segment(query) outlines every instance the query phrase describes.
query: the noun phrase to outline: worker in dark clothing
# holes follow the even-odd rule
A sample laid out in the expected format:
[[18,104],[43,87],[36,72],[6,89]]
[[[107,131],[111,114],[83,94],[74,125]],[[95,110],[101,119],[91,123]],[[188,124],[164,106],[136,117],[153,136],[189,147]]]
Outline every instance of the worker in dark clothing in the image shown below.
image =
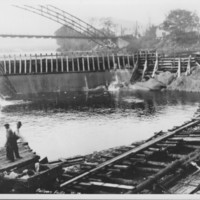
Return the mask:
[[13,146],[13,133],[11,129],[10,130],[10,125],[8,124],[3,125],[5,126],[6,130],[6,143],[5,145],[6,149],[6,153],[7,159],[8,159],[13,162],[14,160],[14,156],[13,151],[14,153]]

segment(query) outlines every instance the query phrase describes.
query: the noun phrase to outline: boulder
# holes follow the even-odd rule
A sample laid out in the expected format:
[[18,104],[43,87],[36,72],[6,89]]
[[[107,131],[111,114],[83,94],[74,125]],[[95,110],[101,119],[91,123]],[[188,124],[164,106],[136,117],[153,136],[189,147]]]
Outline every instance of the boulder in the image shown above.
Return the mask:
[[161,82],[167,86],[168,85],[172,83],[172,82],[176,77],[176,75],[168,71],[164,72],[163,72],[155,76],[155,79],[159,81],[160,82]]
[[151,79],[153,78],[149,79],[148,81],[144,82],[138,82],[133,85],[130,85],[129,87],[130,89],[139,90],[163,90],[161,89],[166,88],[166,85],[159,81],[155,79]]

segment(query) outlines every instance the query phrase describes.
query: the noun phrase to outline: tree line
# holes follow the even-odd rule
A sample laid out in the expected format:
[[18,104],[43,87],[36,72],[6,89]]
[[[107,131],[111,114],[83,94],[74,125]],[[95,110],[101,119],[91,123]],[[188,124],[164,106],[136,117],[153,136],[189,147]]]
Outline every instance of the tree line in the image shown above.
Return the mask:
[[[136,26],[135,30],[127,35],[125,33],[125,29],[121,28],[121,34],[125,40],[129,42],[129,45],[124,50],[131,51],[136,51],[140,49],[156,49],[165,52],[182,51],[195,50],[200,49],[200,44],[199,40],[200,34],[200,20],[199,16],[195,13],[187,10],[180,9],[170,10],[165,19],[161,24],[157,26],[152,24],[146,29],[144,33],[139,33]],[[71,51],[78,50],[82,51],[87,50],[91,50],[95,48],[96,44],[90,40],[74,39],[57,39],[57,43],[59,46],[59,51]],[[116,25],[111,18],[103,18],[99,20],[101,25],[97,28],[109,36],[116,36]],[[80,34],[69,28],[63,26],[55,32],[55,35],[78,35]],[[91,20],[91,24],[95,26],[95,19]]]

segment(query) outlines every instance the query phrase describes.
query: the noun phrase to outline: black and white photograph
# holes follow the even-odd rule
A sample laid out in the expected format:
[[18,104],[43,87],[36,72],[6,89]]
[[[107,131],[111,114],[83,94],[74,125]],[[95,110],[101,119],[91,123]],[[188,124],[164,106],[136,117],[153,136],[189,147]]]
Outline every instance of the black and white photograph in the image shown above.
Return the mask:
[[174,195],[178,197],[197,198],[200,193],[200,0],[194,0],[34,0],[1,0],[0,5],[0,198],[4,197],[11,198],[17,195],[29,195],[33,198],[84,198],[94,195],[100,199],[114,197],[116,198],[153,198],[156,194],[161,199]]

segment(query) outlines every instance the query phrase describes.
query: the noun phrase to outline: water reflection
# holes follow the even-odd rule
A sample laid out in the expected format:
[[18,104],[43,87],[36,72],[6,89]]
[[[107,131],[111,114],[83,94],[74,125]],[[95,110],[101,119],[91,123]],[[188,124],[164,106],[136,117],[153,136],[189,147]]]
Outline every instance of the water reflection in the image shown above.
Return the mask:
[[141,110],[145,112],[144,115],[152,115],[159,110],[165,108],[161,106],[167,105],[170,106],[179,104],[184,105],[190,103],[198,103],[200,99],[200,93],[171,92],[157,92],[135,91],[130,91],[122,90],[117,92],[111,93],[107,92],[103,93],[92,94],[88,93],[61,93],[57,94],[55,93],[49,94],[45,94],[34,96],[24,97],[20,97],[23,101],[16,100],[11,100],[7,101],[7,105],[0,103],[1,108],[3,112],[23,112],[38,111],[36,110],[47,112],[64,112],[69,110],[84,111],[95,111],[99,112],[100,107],[104,113],[105,109],[109,112],[117,112],[119,108],[122,112],[128,109],[139,111]]
[[[100,93],[64,93],[43,95],[24,97],[23,100],[15,99],[7,101],[0,101],[1,108],[0,117],[0,133],[4,132],[3,124],[9,122],[13,128],[16,122],[21,120],[24,125],[22,130],[32,148],[42,156],[47,156],[51,159],[62,157],[66,157],[74,155],[90,153],[96,150],[100,150],[111,147],[127,144],[150,137],[154,132],[171,128],[175,125],[178,125],[191,118],[198,107],[200,94],[193,93],[173,92],[142,92],[125,90],[121,90],[113,93],[106,92]],[[1,133],[0,138],[0,146],[4,145],[5,135]]]

